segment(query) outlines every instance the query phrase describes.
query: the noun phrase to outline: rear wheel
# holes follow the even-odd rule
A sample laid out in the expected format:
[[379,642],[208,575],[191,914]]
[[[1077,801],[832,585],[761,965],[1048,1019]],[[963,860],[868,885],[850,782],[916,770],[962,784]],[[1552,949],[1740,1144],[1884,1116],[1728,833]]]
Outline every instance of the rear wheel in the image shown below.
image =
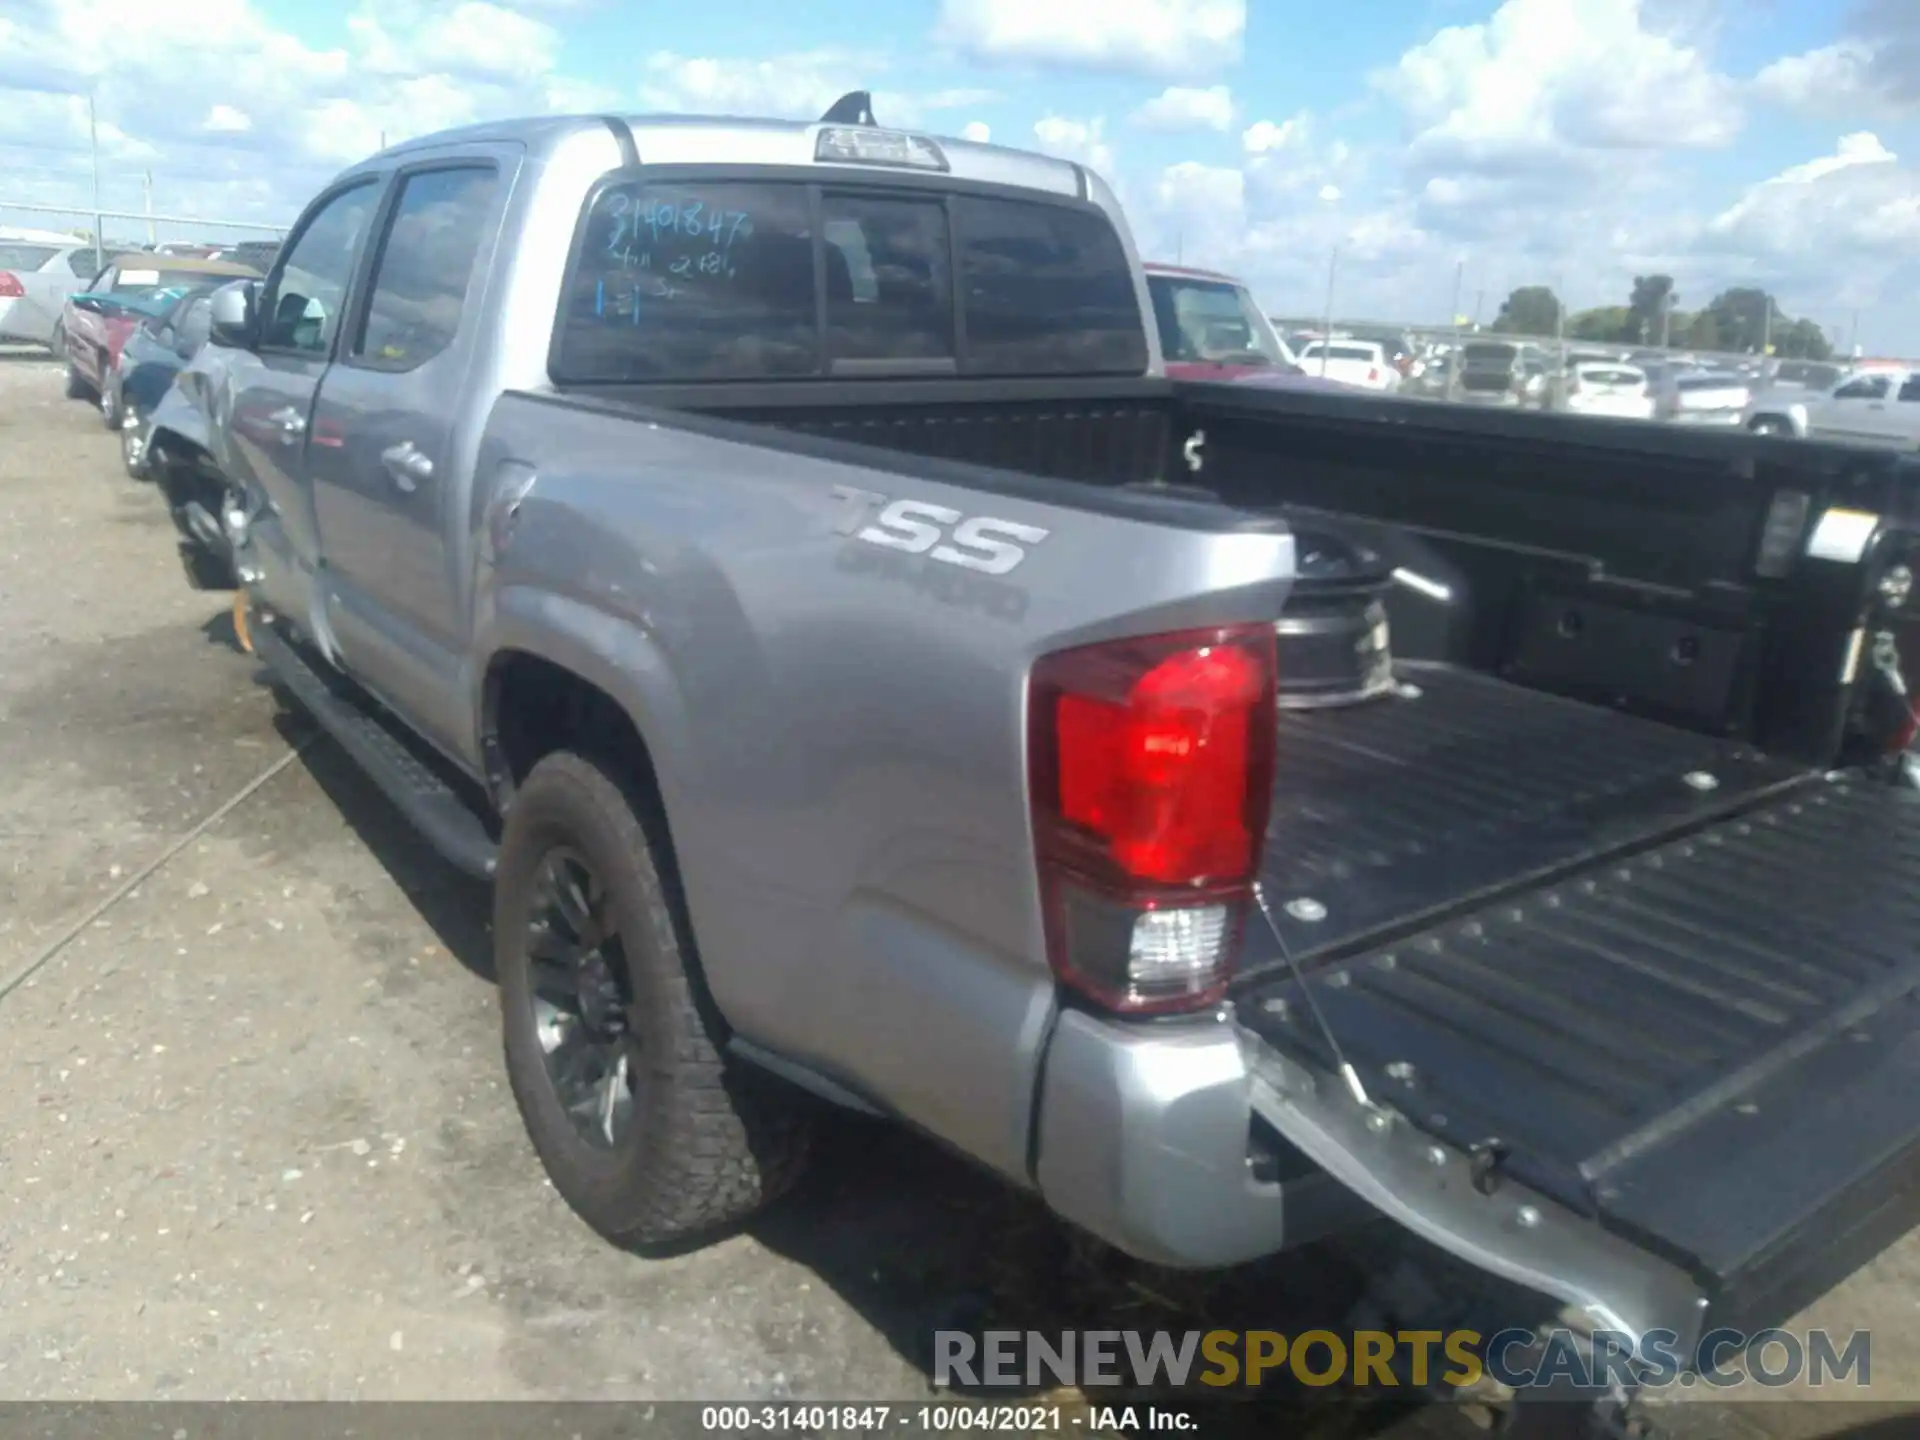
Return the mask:
[[66,337],[63,325],[57,322],[49,341],[49,348],[52,358],[57,361],[64,361],[66,354]]
[[642,825],[642,810],[610,769],[582,755],[561,752],[540,761],[517,792],[508,815],[495,878],[494,938],[508,1076],[529,1135],[557,1191],[588,1224],[617,1244],[652,1248],[686,1242],[744,1220],[790,1186],[805,1158],[806,1122],[798,1100],[769,1078],[728,1065],[721,1053],[723,1026],[700,985],[689,936],[663,876],[664,831]]
[[124,408],[119,384],[116,378],[110,375],[103,386],[99,403],[103,420],[109,430],[118,430],[124,415]]
[[82,376],[75,368],[71,352],[63,350],[65,361],[64,381],[66,398],[81,400],[93,400],[96,395],[95,387]]
[[146,441],[139,429],[123,426],[120,431],[120,443],[123,466],[129,477],[138,480],[146,479],[148,474],[146,448]]
[[1788,422],[1777,417],[1764,416],[1754,419],[1748,427],[1752,433],[1769,436],[1782,437],[1791,436],[1794,432]]

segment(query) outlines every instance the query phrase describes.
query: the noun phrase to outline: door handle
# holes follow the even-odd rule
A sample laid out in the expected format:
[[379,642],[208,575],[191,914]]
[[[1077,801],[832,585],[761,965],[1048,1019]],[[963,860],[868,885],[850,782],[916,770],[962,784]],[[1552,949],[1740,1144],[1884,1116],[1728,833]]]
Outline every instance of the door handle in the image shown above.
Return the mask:
[[417,484],[430,478],[434,469],[433,462],[408,439],[385,448],[381,453],[382,462],[397,486],[403,491],[412,492]]
[[275,411],[266,418],[279,429],[286,440],[290,441],[304,433],[306,426],[305,416],[297,409],[290,406]]

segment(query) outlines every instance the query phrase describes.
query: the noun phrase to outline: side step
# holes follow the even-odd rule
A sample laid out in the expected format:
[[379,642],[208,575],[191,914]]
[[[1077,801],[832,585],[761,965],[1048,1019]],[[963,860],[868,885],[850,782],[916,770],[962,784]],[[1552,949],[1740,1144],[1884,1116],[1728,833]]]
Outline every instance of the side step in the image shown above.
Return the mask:
[[481,817],[444,778],[436,774],[402,735],[364,702],[335,685],[267,624],[250,625],[251,649],[447,862],[477,879],[492,879],[499,849]]

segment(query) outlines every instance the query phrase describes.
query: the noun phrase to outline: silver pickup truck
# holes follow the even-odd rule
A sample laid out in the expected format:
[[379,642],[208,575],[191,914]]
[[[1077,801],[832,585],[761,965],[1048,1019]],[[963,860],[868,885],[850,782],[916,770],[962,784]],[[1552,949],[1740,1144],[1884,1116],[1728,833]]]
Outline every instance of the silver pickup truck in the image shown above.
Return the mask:
[[1081,166],[1008,149],[876,128],[839,113],[818,124],[633,117],[548,118],[430,135],[355,165],[308,206],[266,281],[219,291],[198,421],[177,405],[157,416],[153,468],[203,580],[238,584],[250,646],[450,861],[490,880],[507,1065],[524,1119],[559,1192],[609,1238],[667,1245],[742,1219],[793,1180],[819,1098],[918,1126],[1132,1255],[1170,1266],[1225,1267],[1382,1216],[1595,1326],[1639,1337],[1778,1321],[1909,1229],[1920,1206],[1920,803],[1904,756],[1914,732],[1893,643],[1908,625],[1917,475],[1901,456],[1367,397],[1165,379],[1142,271],[1113,195]]

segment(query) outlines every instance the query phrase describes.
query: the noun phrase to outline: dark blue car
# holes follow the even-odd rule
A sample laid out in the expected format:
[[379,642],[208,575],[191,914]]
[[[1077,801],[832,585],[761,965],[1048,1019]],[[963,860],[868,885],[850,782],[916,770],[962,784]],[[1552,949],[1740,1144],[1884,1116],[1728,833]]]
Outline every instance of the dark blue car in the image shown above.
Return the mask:
[[172,385],[176,376],[206,342],[210,327],[209,297],[218,286],[211,284],[191,287],[170,296],[131,332],[102,391],[101,407],[109,424],[120,431],[124,467],[133,478],[144,478],[147,440],[152,413]]

